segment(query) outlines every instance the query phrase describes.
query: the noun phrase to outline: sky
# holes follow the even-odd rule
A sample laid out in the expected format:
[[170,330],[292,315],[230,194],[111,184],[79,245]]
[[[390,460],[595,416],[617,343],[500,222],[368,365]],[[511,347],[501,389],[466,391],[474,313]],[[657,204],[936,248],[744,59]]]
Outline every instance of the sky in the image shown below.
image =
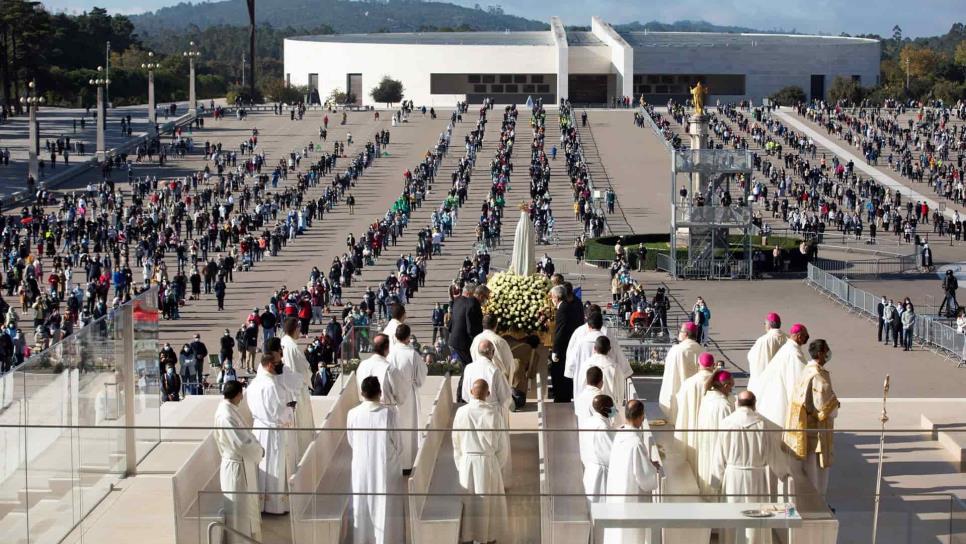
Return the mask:
[[[956,20],[966,22],[966,0],[676,0],[672,2],[646,0],[449,0],[460,5],[501,5],[506,13],[547,21],[551,15],[561,16],[566,24],[589,25],[591,16],[597,15],[613,24],[637,21],[646,22],[652,20],[671,22],[682,19],[703,20],[722,25],[736,25],[765,30],[784,29],[807,33],[837,33],[891,35],[893,26],[899,24],[905,36],[914,37],[944,34]],[[118,13],[133,14],[176,4],[182,0],[43,0],[49,10],[79,12],[96,5]]]

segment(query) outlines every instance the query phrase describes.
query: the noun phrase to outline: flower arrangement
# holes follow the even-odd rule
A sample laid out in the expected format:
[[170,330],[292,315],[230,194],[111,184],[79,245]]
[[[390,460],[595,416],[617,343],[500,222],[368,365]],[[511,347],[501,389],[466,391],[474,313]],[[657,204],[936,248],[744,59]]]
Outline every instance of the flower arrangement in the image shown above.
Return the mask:
[[523,276],[506,272],[501,272],[493,275],[487,282],[490,292],[484,311],[498,317],[498,332],[527,335],[548,331],[553,317],[553,309],[549,298],[550,282],[543,274]]

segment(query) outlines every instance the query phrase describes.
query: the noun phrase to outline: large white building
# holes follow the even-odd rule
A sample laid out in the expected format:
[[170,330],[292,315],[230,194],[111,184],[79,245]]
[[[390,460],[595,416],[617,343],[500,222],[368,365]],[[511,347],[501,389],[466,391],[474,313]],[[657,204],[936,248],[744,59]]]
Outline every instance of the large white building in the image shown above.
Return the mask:
[[403,82],[405,98],[426,106],[452,106],[458,99],[477,103],[490,96],[498,103],[523,103],[529,95],[552,105],[560,98],[583,104],[610,103],[614,97],[631,96],[657,103],[688,97],[688,87],[699,80],[710,86],[712,101],[759,100],[786,86],[796,85],[811,97],[824,97],[832,80],[841,75],[867,86],[879,82],[880,42],[871,39],[799,35],[660,32],[619,32],[596,16],[589,31],[566,30],[558,18],[553,17],[548,31],[514,32],[449,32],[302,36],[284,40],[284,64],[287,82],[294,85],[307,85],[324,100],[336,89],[347,91],[361,104],[375,104],[368,93],[385,75]]

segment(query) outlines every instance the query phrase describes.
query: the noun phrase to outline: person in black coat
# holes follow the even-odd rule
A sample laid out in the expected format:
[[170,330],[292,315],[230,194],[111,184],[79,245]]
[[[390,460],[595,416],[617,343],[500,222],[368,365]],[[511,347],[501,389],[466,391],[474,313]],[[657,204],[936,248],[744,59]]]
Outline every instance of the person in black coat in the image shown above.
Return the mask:
[[[455,298],[452,304],[448,338],[447,342],[464,369],[471,362],[470,347],[474,337],[482,331],[482,306],[480,300],[474,296],[474,287],[468,283],[463,289],[462,296]],[[457,402],[465,402],[462,398],[462,374],[457,389]],[[485,286],[480,286],[478,297],[485,299],[489,292]]]
[[877,317],[878,324],[877,341],[881,342],[885,323],[884,320],[884,309],[887,302],[886,298],[883,296],[881,300],[877,305]]
[[175,366],[169,363],[166,367],[166,372],[162,375],[161,386],[162,384],[163,401],[181,401],[181,388],[182,384],[180,376],[175,371]]
[[189,348],[195,356],[197,375],[201,376],[205,367],[205,363],[208,357],[209,353],[206,345],[202,342],[199,334],[194,334],[194,340],[189,344]]
[[584,320],[583,312],[581,303],[568,288],[566,284],[560,284],[551,289],[551,299],[556,309],[552,343],[551,359],[549,367],[554,402],[571,402],[573,395],[573,380],[564,376],[567,346],[571,337]]

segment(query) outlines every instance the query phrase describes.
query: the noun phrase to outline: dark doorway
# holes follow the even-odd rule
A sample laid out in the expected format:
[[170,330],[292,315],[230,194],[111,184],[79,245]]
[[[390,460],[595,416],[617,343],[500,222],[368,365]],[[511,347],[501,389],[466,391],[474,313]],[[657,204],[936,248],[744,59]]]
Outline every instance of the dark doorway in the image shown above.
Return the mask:
[[356,105],[361,104],[363,91],[362,86],[362,74],[347,74],[347,78],[346,91],[348,95],[348,103]]
[[825,98],[825,76],[820,74],[811,74],[810,91],[810,98],[814,100],[815,99],[821,100]]
[[608,75],[604,74],[571,74],[568,80],[568,90],[570,102],[574,104],[607,104],[608,79]]
[[318,86],[318,73],[309,73],[308,76],[308,83],[309,95],[308,99],[310,104],[320,104]]

